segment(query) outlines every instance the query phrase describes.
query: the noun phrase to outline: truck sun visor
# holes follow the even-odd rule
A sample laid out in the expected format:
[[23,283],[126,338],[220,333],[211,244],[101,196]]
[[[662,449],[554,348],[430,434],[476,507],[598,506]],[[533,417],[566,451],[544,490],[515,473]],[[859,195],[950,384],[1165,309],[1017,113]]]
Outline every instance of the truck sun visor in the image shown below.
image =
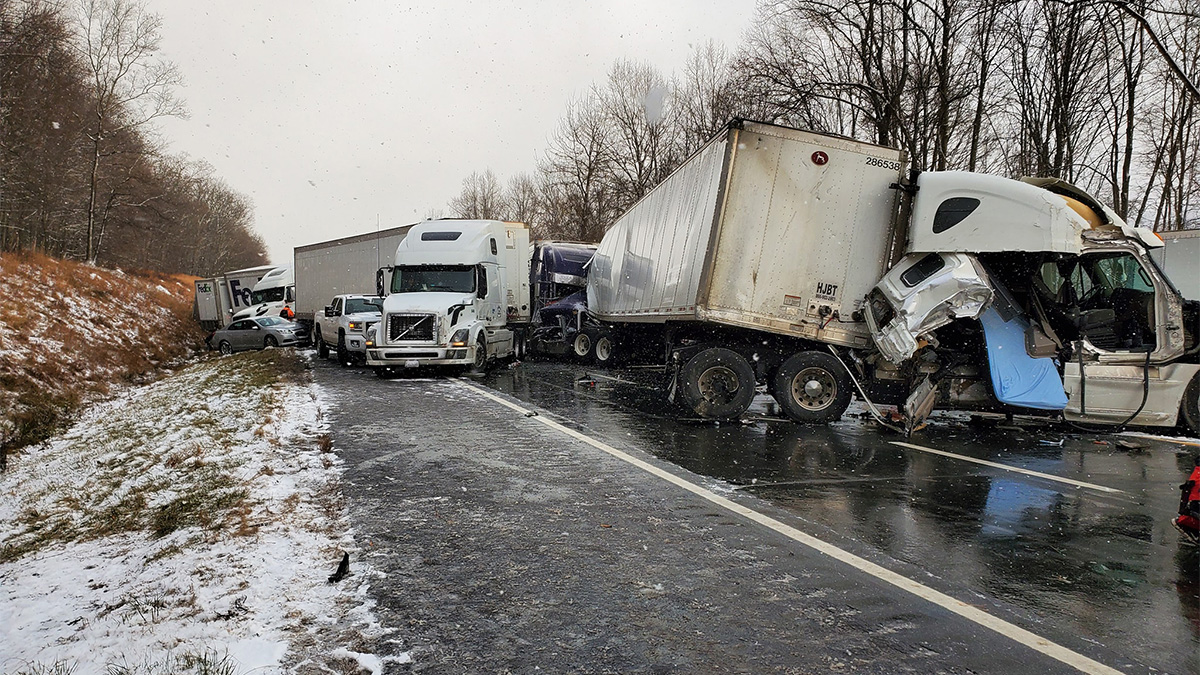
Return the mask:
[[427,231],[421,233],[421,241],[456,241],[461,235],[461,231]]

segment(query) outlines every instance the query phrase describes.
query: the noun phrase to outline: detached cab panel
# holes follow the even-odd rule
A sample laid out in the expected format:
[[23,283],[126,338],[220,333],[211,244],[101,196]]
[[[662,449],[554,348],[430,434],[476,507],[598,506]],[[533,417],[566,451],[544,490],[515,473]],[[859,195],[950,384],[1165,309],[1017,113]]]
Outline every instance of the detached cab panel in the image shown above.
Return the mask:
[[882,355],[893,363],[899,364],[913,356],[923,343],[931,340],[933,331],[959,318],[977,318],[992,299],[994,294],[984,269],[973,256],[962,254],[943,254],[931,253],[906,256],[886,274],[870,295],[865,315],[874,340]]

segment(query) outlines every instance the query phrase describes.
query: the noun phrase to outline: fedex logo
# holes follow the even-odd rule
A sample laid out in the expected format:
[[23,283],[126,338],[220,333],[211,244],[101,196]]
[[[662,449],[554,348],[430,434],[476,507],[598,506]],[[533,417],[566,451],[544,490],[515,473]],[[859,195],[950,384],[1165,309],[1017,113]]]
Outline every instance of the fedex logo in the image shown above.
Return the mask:
[[238,280],[231,280],[229,283],[231,299],[235,308],[242,306],[249,306],[251,303],[251,289],[242,287]]

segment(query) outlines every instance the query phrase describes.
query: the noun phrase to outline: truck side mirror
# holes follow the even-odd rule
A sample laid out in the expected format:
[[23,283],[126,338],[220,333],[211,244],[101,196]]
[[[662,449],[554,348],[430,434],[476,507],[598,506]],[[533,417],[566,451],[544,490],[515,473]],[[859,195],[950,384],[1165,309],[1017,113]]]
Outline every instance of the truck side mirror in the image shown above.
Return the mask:
[[385,268],[379,268],[376,273],[376,295],[381,297],[385,296],[385,291],[389,289],[385,289]]
[[334,317],[335,315],[332,305],[324,307],[324,316],[328,318]]

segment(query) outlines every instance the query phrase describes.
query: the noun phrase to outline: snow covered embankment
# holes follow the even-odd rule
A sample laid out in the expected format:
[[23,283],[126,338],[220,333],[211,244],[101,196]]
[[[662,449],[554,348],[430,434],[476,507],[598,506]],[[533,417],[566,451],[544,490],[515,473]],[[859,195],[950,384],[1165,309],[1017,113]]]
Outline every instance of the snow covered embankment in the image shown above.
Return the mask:
[[0,671],[5,672],[329,672],[355,672],[359,664],[375,666],[383,660],[360,652],[379,632],[366,597],[368,571],[354,563],[350,575],[335,585],[326,582],[344,550],[354,550],[339,484],[339,463],[322,431],[319,394],[300,358],[288,349],[205,360],[156,383],[131,390],[86,412],[77,424],[48,443],[12,456],[8,472],[0,476]]

